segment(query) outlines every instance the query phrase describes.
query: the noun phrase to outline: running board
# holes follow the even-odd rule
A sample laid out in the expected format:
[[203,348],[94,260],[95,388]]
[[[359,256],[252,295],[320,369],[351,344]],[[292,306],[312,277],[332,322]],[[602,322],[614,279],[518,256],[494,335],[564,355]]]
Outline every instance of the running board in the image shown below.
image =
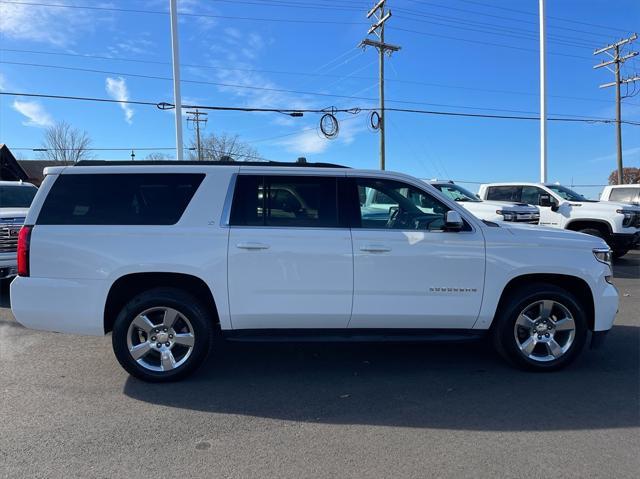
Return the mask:
[[223,338],[228,341],[245,342],[467,342],[480,340],[487,336],[487,330],[445,329],[242,329],[240,330],[227,330],[222,332]]

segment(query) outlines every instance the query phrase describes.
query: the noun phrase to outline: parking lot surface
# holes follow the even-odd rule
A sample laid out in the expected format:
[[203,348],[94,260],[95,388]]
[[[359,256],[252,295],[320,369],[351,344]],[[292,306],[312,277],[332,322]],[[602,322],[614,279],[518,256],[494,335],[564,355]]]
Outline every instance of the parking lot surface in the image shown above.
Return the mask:
[[127,376],[112,355],[110,338],[81,337],[26,330],[14,321],[9,308],[8,284],[2,284],[0,318],[0,477],[235,477],[240,478],[297,477],[637,477],[640,470],[640,252],[636,251],[615,263],[615,281],[622,299],[616,324],[601,349],[587,351],[567,370],[549,374],[524,373],[506,366],[485,344],[461,345],[228,345],[193,376],[183,382],[165,385],[146,384]]

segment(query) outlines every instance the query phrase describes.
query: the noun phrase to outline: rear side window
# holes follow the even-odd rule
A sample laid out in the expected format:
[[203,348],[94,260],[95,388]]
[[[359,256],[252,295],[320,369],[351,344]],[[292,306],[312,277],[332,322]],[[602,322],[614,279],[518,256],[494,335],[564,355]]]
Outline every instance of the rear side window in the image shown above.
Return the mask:
[[37,192],[37,188],[32,186],[26,186],[13,185],[9,186],[0,186],[0,208],[29,208]]
[[292,176],[264,176],[240,175],[237,179],[232,206],[230,221],[231,226],[266,226],[289,227],[339,227],[337,205],[337,179],[332,177]]
[[152,174],[70,174],[58,176],[44,203],[36,223],[46,225],[171,225],[178,222],[203,179],[205,174],[150,173]]
[[636,188],[613,188],[610,195],[609,200],[611,201],[615,201],[629,203],[637,201],[636,197],[640,189]]
[[522,186],[510,186],[496,186],[487,188],[487,194],[486,199],[496,201],[506,201],[517,202],[521,201],[521,196]]

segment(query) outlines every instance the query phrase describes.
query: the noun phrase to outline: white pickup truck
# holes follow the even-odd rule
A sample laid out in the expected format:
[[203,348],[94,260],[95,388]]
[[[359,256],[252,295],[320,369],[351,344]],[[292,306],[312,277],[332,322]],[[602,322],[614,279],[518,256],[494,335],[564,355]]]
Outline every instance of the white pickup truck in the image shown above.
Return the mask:
[[468,190],[450,181],[436,181],[432,180],[428,182],[444,194],[453,200],[458,202],[478,218],[490,221],[502,221],[518,223],[525,223],[537,225],[540,218],[539,209],[535,206],[516,202],[512,203],[488,201],[481,199]]
[[0,279],[4,279],[12,277],[16,275],[17,260],[16,256],[18,236],[19,231],[23,224],[30,205],[37,191],[36,187],[28,183],[12,181],[0,181]]
[[[18,276],[11,284],[11,306],[17,321],[30,328],[77,334],[102,335],[110,332],[116,358],[130,374],[149,381],[173,381],[194,371],[219,344],[215,339],[279,341],[458,341],[489,337],[500,355],[521,368],[542,371],[560,369],[576,358],[589,338],[594,347],[612,327],[618,307],[618,292],[612,284],[611,251],[602,239],[573,232],[482,221],[424,181],[400,173],[360,170],[321,164],[169,162],[82,162],[75,166],[50,168],[28,214],[18,242]],[[385,211],[371,211],[362,201],[373,192],[387,196],[390,207]]]
[[614,257],[621,257],[640,243],[640,208],[629,204],[606,201],[589,200],[578,193],[562,185],[520,182],[511,183],[494,183],[481,185],[479,192],[480,198],[495,201],[520,201],[536,205],[540,208],[540,225],[550,227],[576,231],[603,238],[612,249]]

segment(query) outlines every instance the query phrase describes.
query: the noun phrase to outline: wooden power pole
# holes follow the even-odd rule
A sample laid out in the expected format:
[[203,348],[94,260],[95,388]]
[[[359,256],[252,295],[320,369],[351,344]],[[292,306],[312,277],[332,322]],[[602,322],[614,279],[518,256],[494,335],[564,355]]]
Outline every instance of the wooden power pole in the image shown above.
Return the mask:
[[[623,184],[623,173],[621,112],[621,85],[640,81],[640,77],[621,78],[621,66],[625,61],[638,55],[638,52],[631,52],[625,55],[621,55],[621,47],[634,41],[638,38],[638,34],[633,34],[632,36],[594,51],[594,55],[605,53],[611,57],[610,60],[601,62],[593,67],[595,69],[605,67],[615,75],[615,81],[600,85],[600,88],[616,86],[616,129],[617,151],[618,184]],[[613,65],[613,67],[608,66]]]
[[402,47],[385,43],[384,32],[385,22],[392,16],[391,11],[385,11],[385,4],[386,0],[379,0],[367,14],[367,18],[374,17],[375,22],[368,31],[367,35],[375,34],[379,40],[374,40],[366,38],[360,43],[360,47],[366,48],[368,46],[375,47],[379,53],[379,91],[380,101],[379,122],[378,126],[380,131],[380,169],[384,171],[386,162],[385,129],[385,110],[384,87],[384,66],[385,54],[390,54],[398,51]]
[[193,122],[196,133],[197,159],[199,161],[203,160],[201,144],[200,127],[200,123],[204,123],[206,125],[207,121],[207,117],[208,113],[204,112],[200,112],[196,107],[196,111],[187,111],[187,123]]

